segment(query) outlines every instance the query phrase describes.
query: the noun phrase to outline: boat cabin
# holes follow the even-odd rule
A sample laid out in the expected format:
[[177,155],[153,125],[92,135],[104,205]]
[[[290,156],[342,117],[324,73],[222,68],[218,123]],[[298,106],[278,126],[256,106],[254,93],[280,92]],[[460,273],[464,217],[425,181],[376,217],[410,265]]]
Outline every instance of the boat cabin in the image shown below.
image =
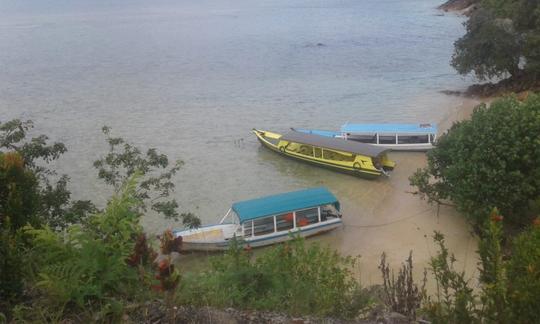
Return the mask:
[[343,139],[387,148],[393,150],[400,150],[423,151],[433,148],[433,144],[436,140],[437,132],[437,127],[433,124],[428,123],[424,124],[346,124],[341,127],[340,131],[312,130],[313,129],[295,129],[299,132],[333,138]]
[[236,237],[245,244],[254,247],[269,245],[285,241],[291,238],[290,233],[297,233],[303,237],[307,237],[331,230],[342,225],[340,210],[340,203],[332,193],[323,187],[315,188],[263,197],[234,203],[227,213],[222,219],[219,224],[206,226],[200,228],[175,232],[176,237],[182,236],[182,250],[226,250],[231,240]]
[[346,124],[342,126],[340,132],[342,138],[369,144],[374,144],[396,149],[426,149],[431,148],[436,139],[437,127],[433,124]]
[[236,217],[241,225],[241,230],[236,233],[241,235],[246,241],[252,238],[272,234],[285,233],[319,224],[325,224],[332,219],[336,220],[340,218],[340,205],[334,195],[325,188],[322,187],[287,193],[234,203],[231,209],[231,217]]

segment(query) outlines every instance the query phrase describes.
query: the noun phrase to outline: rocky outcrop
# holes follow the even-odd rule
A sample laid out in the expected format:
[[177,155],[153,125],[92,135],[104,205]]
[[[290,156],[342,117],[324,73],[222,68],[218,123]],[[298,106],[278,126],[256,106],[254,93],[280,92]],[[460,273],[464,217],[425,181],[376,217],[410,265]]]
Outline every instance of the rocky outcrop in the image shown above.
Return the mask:
[[437,8],[446,11],[460,11],[466,14],[467,14],[475,10],[480,1],[481,0],[449,0]]

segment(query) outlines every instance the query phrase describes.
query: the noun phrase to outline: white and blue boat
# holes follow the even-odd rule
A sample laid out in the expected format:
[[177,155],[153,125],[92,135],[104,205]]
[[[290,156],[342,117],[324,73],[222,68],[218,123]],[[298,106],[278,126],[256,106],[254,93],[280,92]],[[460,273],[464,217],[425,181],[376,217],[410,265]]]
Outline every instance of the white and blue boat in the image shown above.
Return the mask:
[[319,187],[304,190],[279,194],[250,200],[235,202],[218,224],[205,226],[195,229],[173,231],[176,237],[182,237],[182,251],[216,251],[228,249],[229,243],[236,237],[244,246],[257,247],[280,243],[291,239],[291,233],[306,237],[329,231],[342,225],[339,200],[325,187]]
[[340,131],[332,131],[305,129],[294,129],[295,131],[324,136],[338,138],[370,144],[393,150],[416,151],[424,151],[434,148],[433,143],[435,143],[437,134],[437,128],[436,124],[427,123],[423,124],[346,124],[341,127]]

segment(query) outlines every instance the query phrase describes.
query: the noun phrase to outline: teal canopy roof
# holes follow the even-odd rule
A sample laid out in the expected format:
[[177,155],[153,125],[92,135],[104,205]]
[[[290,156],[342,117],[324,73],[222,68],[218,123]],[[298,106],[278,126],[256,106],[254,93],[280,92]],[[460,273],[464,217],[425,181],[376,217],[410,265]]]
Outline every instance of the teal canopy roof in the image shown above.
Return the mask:
[[268,216],[281,214],[317,206],[332,204],[339,210],[340,206],[338,199],[325,187],[318,187],[309,189],[285,193],[249,200],[233,203],[232,208],[238,216],[241,223],[250,220]]

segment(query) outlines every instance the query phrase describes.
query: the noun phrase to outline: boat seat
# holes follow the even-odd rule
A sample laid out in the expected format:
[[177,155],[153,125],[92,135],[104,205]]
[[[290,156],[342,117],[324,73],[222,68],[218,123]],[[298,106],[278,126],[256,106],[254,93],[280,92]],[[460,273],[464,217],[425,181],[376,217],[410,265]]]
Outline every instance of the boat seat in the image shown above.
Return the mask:
[[188,241],[210,240],[214,240],[223,239],[224,237],[223,230],[221,229],[215,229],[213,230],[200,232],[184,236],[183,235],[183,240],[187,242]]

